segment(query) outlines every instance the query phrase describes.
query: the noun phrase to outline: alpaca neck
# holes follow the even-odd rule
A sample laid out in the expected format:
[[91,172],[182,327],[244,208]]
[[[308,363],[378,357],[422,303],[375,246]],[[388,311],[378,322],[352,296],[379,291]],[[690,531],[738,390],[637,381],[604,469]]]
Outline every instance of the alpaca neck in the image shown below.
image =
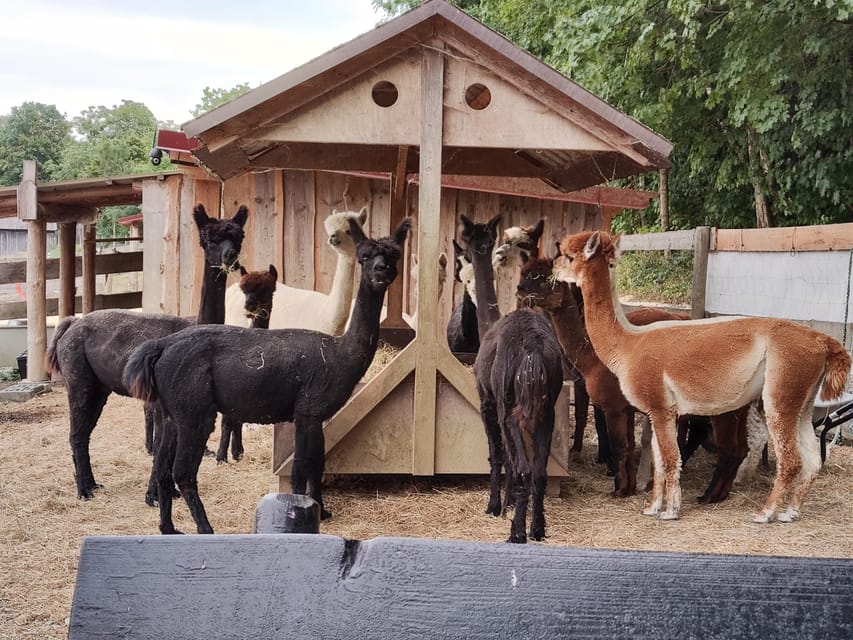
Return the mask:
[[355,265],[355,256],[339,254],[331,290],[328,296],[329,304],[329,318],[331,326],[344,327],[349,316],[352,303],[353,285]]
[[257,315],[253,316],[251,323],[252,328],[264,329],[268,329],[269,327],[271,312],[271,308],[264,307],[264,312]]
[[227,273],[218,266],[212,266],[206,263],[204,273],[197,320],[197,324],[224,324],[225,318],[225,297]]
[[371,291],[362,280],[359,285],[355,303],[349,325],[341,340],[342,349],[346,352],[353,368],[352,372],[357,382],[367,370],[375,354],[378,344],[380,321],[386,287],[380,292]]
[[607,265],[595,262],[589,265],[589,268],[583,279],[581,289],[584,300],[584,309],[586,329],[596,353],[609,369],[619,376],[619,366],[623,359],[623,353],[631,347],[626,343],[637,330],[632,331],[618,298],[615,285],[611,280]]
[[494,272],[490,254],[475,254],[472,258],[472,264],[474,268],[475,278],[476,310],[479,335],[484,336],[495,322],[499,320],[501,316],[498,306],[494,282]]
[[548,307],[546,311],[551,320],[557,338],[566,356],[573,366],[583,375],[587,375],[599,361],[588,336],[581,313],[570,291],[566,290],[563,299],[563,304],[558,307]]
[[466,289],[463,294],[461,313],[461,318],[460,322],[464,335],[469,336],[474,335],[479,331],[476,305]]

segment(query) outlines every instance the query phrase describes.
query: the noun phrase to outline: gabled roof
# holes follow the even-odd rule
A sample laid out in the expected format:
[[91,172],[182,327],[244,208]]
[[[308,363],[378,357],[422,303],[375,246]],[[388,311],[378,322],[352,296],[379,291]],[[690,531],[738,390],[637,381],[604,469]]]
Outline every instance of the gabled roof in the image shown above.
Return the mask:
[[444,51],[444,113],[442,168],[444,174],[538,178],[564,192],[667,166],[671,144],[656,133],[611,106],[444,0],[432,0],[182,126],[186,133],[203,141],[193,153],[212,171],[224,179],[251,170],[286,168],[394,172],[404,158],[406,173],[417,173],[420,138],[421,72],[424,50]]

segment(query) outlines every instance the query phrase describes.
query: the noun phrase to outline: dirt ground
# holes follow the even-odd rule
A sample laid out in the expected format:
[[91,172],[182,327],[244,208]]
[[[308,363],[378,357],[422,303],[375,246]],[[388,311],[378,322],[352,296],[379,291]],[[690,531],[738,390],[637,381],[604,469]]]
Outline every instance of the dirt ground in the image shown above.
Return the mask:
[[[144,452],[141,403],[112,395],[93,434],[91,452],[96,480],[105,486],[92,501],[77,500],[69,447],[67,406],[64,388],[54,385],[53,391],[23,403],[0,403],[0,637],[4,640],[65,638],[82,538],[91,535],[157,534],[158,513],[142,501],[151,460]],[[679,521],[664,522],[640,514],[647,495],[617,501],[608,496],[613,482],[595,462],[594,429],[588,428],[584,449],[572,463],[569,477],[562,482],[560,496],[546,498],[547,540],[540,544],[589,547],[798,556],[853,557],[853,446],[835,446],[807,499],[802,520],[792,524],[754,525],[748,518],[762,503],[772,481],[772,469],[761,469],[756,479],[736,489],[724,504],[706,506],[693,503],[709,478],[714,457],[701,449],[687,465],[683,477],[685,504]],[[508,536],[510,521],[485,515],[488,482],[483,477],[436,479],[341,477],[326,482],[327,506],[335,516],[321,525],[321,532],[363,540],[378,536],[411,536],[501,542]],[[255,505],[264,494],[278,489],[271,471],[272,427],[252,427],[245,435],[246,456],[241,462],[218,465],[206,457],[199,472],[200,492],[215,531],[222,534],[251,532]],[[187,532],[196,531],[183,502],[175,502],[175,525]],[[209,444],[215,448],[218,431]]]

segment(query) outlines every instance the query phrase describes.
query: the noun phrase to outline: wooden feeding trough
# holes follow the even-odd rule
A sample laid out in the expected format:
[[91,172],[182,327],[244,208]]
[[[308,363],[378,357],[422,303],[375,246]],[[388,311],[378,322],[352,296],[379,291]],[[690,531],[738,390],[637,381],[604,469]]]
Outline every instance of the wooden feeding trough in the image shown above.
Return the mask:
[[[670,143],[618,111],[443,0],[433,0],[184,125],[184,131],[201,142],[192,154],[209,170],[222,178],[224,208],[246,201],[253,208],[241,261],[250,269],[277,263],[288,285],[316,287],[323,260],[313,234],[333,207],[355,209],[370,204],[369,232],[384,235],[406,215],[414,217],[416,233],[409,250],[416,251],[421,271],[415,297],[419,302],[416,333],[404,322],[404,277],[389,290],[384,331],[404,346],[376,376],[363,385],[325,427],[326,471],[334,473],[400,473],[422,475],[487,472],[487,451],[473,375],[446,347],[445,327],[452,296],[445,294],[440,305],[423,303],[439,299],[438,272],[423,266],[437,264],[442,250],[450,256],[460,213],[482,222],[503,211],[505,226],[547,218],[543,246],[567,232],[608,224],[613,211],[626,205],[601,183],[667,166]],[[276,425],[274,467],[286,492],[290,463],[285,426]],[[569,443],[557,440],[549,475],[563,476]],[[565,435],[569,400],[567,390],[560,401],[558,431]]]

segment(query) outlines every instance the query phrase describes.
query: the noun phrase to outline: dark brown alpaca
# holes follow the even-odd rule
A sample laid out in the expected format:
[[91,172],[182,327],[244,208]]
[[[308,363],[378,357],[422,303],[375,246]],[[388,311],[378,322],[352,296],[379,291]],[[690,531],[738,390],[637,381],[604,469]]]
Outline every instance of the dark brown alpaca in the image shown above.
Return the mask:
[[165,417],[163,437],[155,455],[154,470],[160,489],[160,529],[163,534],[177,533],[172,520],[172,499],[168,488],[177,483],[200,533],[213,533],[198,492],[197,475],[206,442],[214,427],[216,412],[243,422],[270,423],[288,421],[295,422],[295,450],[291,480],[294,493],[304,494],[310,488],[310,494],[320,505],[323,518],[332,515],[324,509],[321,485],[325,455],[323,422],[343,406],[372,361],[378,344],[380,316],[387,288],[397,276],[397,265],[411,222],[405,219],[388,239],[370,240],[356,223],[351,221],[351,236],[356,242],[361,275],[355,307],[346,333],[338,337],[314,331],[293,329],[259,331],[225,325],[192,327],[170,336],[146,342],[133,353],[124,371],[124,382],[136,397],[159,405]]
[[[89,452],[90,437],[110,393],[130,395],[122,380],[122,372],[131,352],[146,340],[171,334],[193,324],[192,320],[166,315],[141,314],[117,310],[94,311],[79,318],[71,317],[64,319],[57,328],[46,354],[46,368],[53,373],[61,373],[67,392],[70,417],[70,442],[75,470],[78,498],[89,499],[94,497],[94,490],[101,487],[94,479]],[[248,213],[246,206],[241,206],[233,218],[220,220],[208,217],[203,206],[198,204],[193,213],[206,261],[197,323],[222,323],[224,318],[224,297],[227,274],[236,267]],[[155,423],[159,422],[155,409],[146,406],[146,448],[152,453]]]
[[[239,287],[245,296],[245,312],[247,317],[251,318],[251,328],[268,329],[272,310],[273,297],[276,290],[278,277],[276,268],[271,264],[267,271],[243,272]],[[225,462],[227,458],[227,453],[230,443],[233,460],[240,460],[244,452],[242,441],[242,422],[223,416],[221,427],[221,434],[216,456],[217,462]]]

